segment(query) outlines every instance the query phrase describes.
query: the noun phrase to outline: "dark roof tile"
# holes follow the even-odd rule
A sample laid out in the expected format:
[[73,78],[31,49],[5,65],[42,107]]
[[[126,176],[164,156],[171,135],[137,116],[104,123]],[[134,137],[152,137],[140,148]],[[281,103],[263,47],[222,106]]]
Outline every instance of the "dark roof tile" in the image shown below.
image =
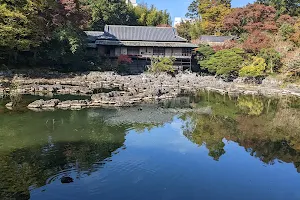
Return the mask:
[[176,29],[172,27],[159,27],[137,26],[133,26],[111,25],[106,25],[104,30],[105,34],[100,37],[111,37],[108,39],[112,39],[115,38],[116,40],[127,41],[159,41],[178,42],[187,42],[187,40],[179,36],[178,35]]

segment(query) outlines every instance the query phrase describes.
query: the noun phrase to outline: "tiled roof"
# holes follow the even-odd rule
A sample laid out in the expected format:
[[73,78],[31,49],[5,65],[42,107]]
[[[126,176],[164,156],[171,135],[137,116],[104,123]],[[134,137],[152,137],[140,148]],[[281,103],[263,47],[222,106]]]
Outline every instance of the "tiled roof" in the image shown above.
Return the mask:
[[223,42],[234,39],[234,36],[219,36],[207,35],[203,35],[201,36],[200,37],[200,41],[203,42]]
[[178,47],[195,48],[199,46],[197,45],[185,42],[160,42],[142,41],[120,41],[102,40],[97,40],[96,43],[96,45],[113,46],[132,46],[157,47]]
[[104,30],[105,34],[101,36],[101,40],[103,36],[110,37],[109,39],[114,39],[124,41],[155,41],[160,42],[158,41],[165,42],[187,42],[187,40],[179,36],[178,35],[176,29],[172,27],[160,27],[138,26],[133,26],[111,25],[106,25]]
[[104,35],[104,32],[98,31],[84,31],[85,33],[88,37],[87,36],[88,41],[93,42],[97,40],[97,38],[98,38],[103,35]]

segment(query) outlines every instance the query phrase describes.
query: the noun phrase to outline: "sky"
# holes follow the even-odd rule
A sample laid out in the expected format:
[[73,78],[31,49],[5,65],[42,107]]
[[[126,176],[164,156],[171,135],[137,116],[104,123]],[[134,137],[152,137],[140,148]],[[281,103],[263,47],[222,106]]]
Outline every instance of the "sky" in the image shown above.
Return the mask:
[[[177,17],[184,17],[187,11],[188,6],[189,6],[192,1],[193,0],[137,0],[137,3],[141,3],[143,2],[148,4],[149,5],[153,4],[158,8],[162,10],[168,9],[167,10],[171,13],[172,19],[173,22],[174,20],[174,18]],[[232,0],[232,6],[235,7],[239,7],[247,5],[248,3],[252,3],[255,1],[253,0]]]

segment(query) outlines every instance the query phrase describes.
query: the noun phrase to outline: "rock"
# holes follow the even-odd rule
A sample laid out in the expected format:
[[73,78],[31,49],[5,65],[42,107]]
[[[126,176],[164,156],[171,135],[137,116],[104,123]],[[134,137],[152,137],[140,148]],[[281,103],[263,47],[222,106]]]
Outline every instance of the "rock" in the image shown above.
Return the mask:
[[13,107],[13,102],[10,102],[5,105],[5,106],[11,108]]
[[53,108],[61,101],[57,99],[53,99],[46,101],[42,99],[39,100],[37,100],[31,103],[26,107],[31,108],[44,108],[42,109],[46,108],[45,109],[49,108]]
[[41,108],[44,103],[44,100],[42,99],[38,100],[37,100],[31,103],[26,107],[30,108]]
[[43,108],[53,108],[61,101],[57,99],[50,99],[52,100],[44,101],[42,107]]
[[62,177],[61,179],[61,183],[66,184],[74,182],[73,178],[69,177]]

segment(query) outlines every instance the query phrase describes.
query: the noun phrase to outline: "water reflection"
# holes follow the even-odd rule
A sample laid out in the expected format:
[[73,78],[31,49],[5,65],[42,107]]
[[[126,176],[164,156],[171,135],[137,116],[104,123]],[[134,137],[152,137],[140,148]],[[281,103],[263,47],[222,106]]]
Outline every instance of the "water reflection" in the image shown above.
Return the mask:
[[97,170],[104,164],[108,162],[112,152],[116,153],[123,149],[126,126],[113,126],[105,124],[101,118],[94,118],[88,117],[87,112],[76,111],[68,112],[57,111],[46,113],[33,113],[31,112],[20,115],[16,114],[9,116],[1,116],[0,143],[0,168],[2,172],[0,178],[1,199],[8,199],[12,198],[19,199],[29,199],[29,188],[33,188],[40,187],[57,179],[76,174],[75,179],[79,179],[83,176],[88,175]]
[[[36,113],[32,112],[5,112],[0,114],[0,199],[27,199],[35,197],[43,197],[43,192],[52,187],[58,192],[61,182],[68,182],[74,187],[78,187],[77,193],[84,190],[82,181],[90,187],[110,191],[110,195],[118,195],[111,192],[115,189],[119,189],[119,195],[130,194],[131,188],[142,187],[136,195],[151,191],[154,193],[148,198],[157,199],[163,196],[153,196],[156,190],[157,194],[165,194],[165,183],[179,196],[172,198],[171,194],[167,193],[166,199],[178,199],[182,197],[178,187],[183,184],[191,184],[194,177],[198,177],[207,180],[211,179],[207,184],[213,188],[210,182],[229,180],[222,170],[229,168],[240,170],[247,167],[236,166],[237,159],[231,159],[229,164],[221,161],[234,150],[236,154],[242,154],[245,159],[250,160],[243,153],[250,155],[266,165],[274,165],[280,162],[284,164],[291,163],[300,172],[300,124],[299,100],[290,98],[272,99],[248,96],[232,97],[211,93],[202,93],[195,97],[184,98],[165,103],[161,107],[149,106],[116,110],[93,109],[78,111],[61,111]],[[173,113],[178,104],[180,108],[197,108],[211,107],[212,113],[202,114],[195,112]],[[209,192],[204,188],[202,196],[198,196],[190,192],[191,197],[209,197]],[[208,151],[208,155],[213,162],[209,162],[202,154],[203,148]],[[56,194],[62,196],[68,191],[66,187]],[[252,164],[258,174],[263,171],[256,165]],[[232,147],[232,143],[239,145],[244,151]],[[199,188],[190,185],[186,192]],[[243,183],[236,174],[230,174],[237,177],[230,177]],[[196,163],[197,159],[202,159],[202,164]],[[145,187],[148,183],[153,188]],[[200,168],[207,173],[202,172],[196,168]],[[193,153],[189,155],[189,148]],[[74,199],[81,199],[80,195]],[[52,199],[49,195],[46,199]],[[225,169],[218,168],[219,165]]]
[[298,109],[299,99],[284,98],[278,99],[265,99],[261,97],[246,96],[236,97],[235,99],[217,94],[211,94],[208,96],[201,96],[207,100],[203,101],[199,105],[210,105],[213,109],[213,115],[198,115],[190,113],[180,117],[187,121],[184,128],[184,135],[193,142],[199,145],[205,145],[209,151],[209,155],[215,160],[219,160],[221,156],[226,153],[224,149],[225,145],[223,141],[224,138],[229,141],[233,141],[244,147],[247,152],[256,157],[266,164],[274,164],[277,159],[287,163],[294,163],[295,167],[300,173],[300,162],[299,158],[300,152],[300,113]]

